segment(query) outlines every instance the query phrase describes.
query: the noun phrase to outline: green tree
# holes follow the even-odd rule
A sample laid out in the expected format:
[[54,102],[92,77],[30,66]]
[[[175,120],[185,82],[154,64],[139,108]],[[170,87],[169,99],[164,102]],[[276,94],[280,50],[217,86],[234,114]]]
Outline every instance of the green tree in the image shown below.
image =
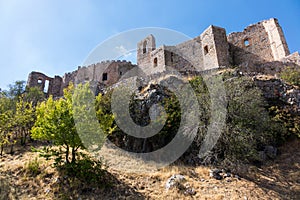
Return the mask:
[[66,163],[70,163],[69,157],[71,153],[71,162],[75,164],[76,158],[76,153],[79,148],[83,148],[83,145],[77,133],[73,117],[72,102],[72,93],[74,89],[74,85],[70,85],[67,89],[64,90],[64,97],[54,101],[52,97],[51,97],[46,101],[37,106],[36,111],[37,119],[32,130],[32,138],[35,139],[53,141],[57,145],[64,147],[64,150],[60,150],[59,154],[63,153],[65,155],[65,159]]
[[21,145],[25,145],[26,144],[26,140],[30,133],[30,131],[34,124],[36,118],[35,116],[35,112],[32,102],[28,102],[24,101],[22,97],[20,97],[18,102],[16,104],[16,112],[14,116],[14,126],[16,137],[19,137]]
[[21,80],[23,81],[16,81],[14,84],[10,84],[9,86],[9,90],[7,92],[7,96],[10,98],[15,99],[13,100],[17,101],[25,91],[25,81]]
[[[13,110],[11,109],[12,105],[12,100],[5,96],[6,95],[1,95],[0,100],[0,153],[2,156],[3,150],[5,145],[10,144],[14,145],[13,144],[12,133],[13,119]],[[13,145],[12,147],[11,145],[11,153],[12,151]]]
[[45,94],[41,91],[39,87],[31,87],[29,88],[25,91],[25,92],[23,96],[24,101],[28,102],[32,102],[33,107],[36,107],[39,101],[40,102],[44,100],[45,100]]
[[108,109],[110,101],[108,102],[106,97],[104,97],[100,94],[95,98],[94,93],[90,90],[90,86],[88,83],[83,85],[81,84],[77,85],[73,97],[73,105],[74,117],[76,124],[76,128],[81,139],[85,147],[91,151],[97,152],[102,146],[105,140],[106,136],[112,133],[115,129],[114,122],[114,118]]
[[105,132],[105,134],[109,135],[113,133],[113,131],[115,131],[117,126],[115,125],[114,120],[114,116],[111,112],[110,105],[111,99],[111,95],[112,91],[110,91],[105,94],[107,95],[102,95],[100,92],[96,98],[96,102],[95,106],[96,114],[98,120],[100,124],[100,128]]

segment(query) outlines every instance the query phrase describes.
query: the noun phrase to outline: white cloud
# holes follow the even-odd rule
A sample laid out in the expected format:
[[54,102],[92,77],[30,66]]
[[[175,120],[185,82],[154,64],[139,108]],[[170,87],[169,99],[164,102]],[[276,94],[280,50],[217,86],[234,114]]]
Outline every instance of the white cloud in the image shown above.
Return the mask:
[[119,58],[120,57],[126,58],[132,56],[132,52],[131,52],[128,50],[122,45],[118,46],[117,45],[116,49],[119,55],[120,54]]

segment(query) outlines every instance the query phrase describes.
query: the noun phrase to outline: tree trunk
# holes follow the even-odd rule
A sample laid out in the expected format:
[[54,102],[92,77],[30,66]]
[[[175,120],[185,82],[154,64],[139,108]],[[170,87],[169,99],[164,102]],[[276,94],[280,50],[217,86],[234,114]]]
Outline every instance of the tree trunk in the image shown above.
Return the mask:
[[72,161],[70,162],[75,163],[76,159],[76,152],[75,147],[72,147]]
[[69,163],[69,146],[67,144],[66,151],[66,163]]
[[13,150],[14,144],[11,144],[10,154],[13,154]]
[[3,145],[1,145],[0,156],[4,155],[3,154],[3,147],[4,149]]

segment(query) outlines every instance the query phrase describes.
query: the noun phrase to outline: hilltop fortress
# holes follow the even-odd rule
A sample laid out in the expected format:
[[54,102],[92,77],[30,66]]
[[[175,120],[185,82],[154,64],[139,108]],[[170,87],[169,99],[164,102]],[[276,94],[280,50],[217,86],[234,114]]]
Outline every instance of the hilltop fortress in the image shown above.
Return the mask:
[[[192,74],[198,72],[233,66],[239,66],[242,71],[269,74],[273,75],[280,72],[285,66],[300,66],[300,57],[298,51],[291,55],[282,30],[277,19],[271,18],[246,27],[242,32],[234,32],[227,35],[224,28],[211,25],[205,31],[195,38],[173,46],[164,46],[156,47],[155,38],[152,34],[148,36],[137,44],[137,66],[128,61],[105,61],[87,66],[81,67],[74,71],[66,74],[62,77],[56,76],[52,78],[40,72],[31,72],[28,78],[27,87],[32,87],[37,86],[48,95],[52,95],[56,97],[62,96],[63,90],[71,82],[76,84],[89,81],[106,86],[116,83],[125,73],[134,68],[141,68],[147,75],[156,74],[174,69],[183,74]],[[46,85],[48,85],[46,91],[44,90]]]

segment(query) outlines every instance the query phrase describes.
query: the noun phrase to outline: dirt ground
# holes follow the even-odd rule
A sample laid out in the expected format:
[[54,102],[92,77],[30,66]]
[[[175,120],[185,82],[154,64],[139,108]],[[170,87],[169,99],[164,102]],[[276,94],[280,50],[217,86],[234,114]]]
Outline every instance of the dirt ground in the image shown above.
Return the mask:
[[[4,154],[0,159],[0,200],[13,199],[74,199],[78,200],[89,199],[194,199],[241,199],[245,200],[252,199],[300,199],[300,139],[289,142],[279,148],[279,156],[273,161],[269,161],[264,165],[259,168],[254,166],[248,168],[247,173],[239,174],[241,178],[235,177],[231,177],[221,180],[217,180],[209,176],[210,167],[203,167],[169,166],[158,170],[150,169],[147,171],[137,173],[135,172],[121,170],[127,160],[114,154],[112,149],[103,149],[112,157],[107,157],[108,169],[105,175],[107,180],[112,184],[109,185],[104,183],[105,187],[88,186],[60,174],[55,168],[51,167],[51,161],[47,161],[43,158],[38,157],[38,154],[30,151],[30,146],[25,148],[20,148],[14,155]],[[185,178],[184,186],[193,189],[193,194],[185,194],[185,191],[176,187],[168,190],[164,187],[167,181],[173,174],[182,174]],[[35,176],[26,173],[26,169],[27,163],[37,157],[40,164],[41,173]],[[138,165],[138,163],[134,163],[131,165]],[[118,165],[118,168],[112,165]]]

